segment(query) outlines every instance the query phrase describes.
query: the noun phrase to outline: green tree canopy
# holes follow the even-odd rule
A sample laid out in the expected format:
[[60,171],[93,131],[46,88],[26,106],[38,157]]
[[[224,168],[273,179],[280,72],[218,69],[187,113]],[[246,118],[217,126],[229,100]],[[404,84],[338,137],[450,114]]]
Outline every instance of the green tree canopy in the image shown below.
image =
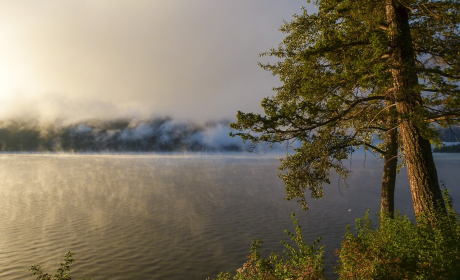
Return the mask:
[[460,91],[458,86],[460,50],[460,5],[457,1],[375,0],[330,0],[326,1],[312,1],[318,8],[318,13],[310,13],[305,9],[290,22],[285,22],[280,30],[287,35],[278,48],[261,55],[278,58],[277,62],[260,65],[280,78],[282,85],[275,89],[276,95],[262,100],[265,115],[237,112],[238,121],[231,125],[244,140],[271,143],[300,139],[302,146],[295,153],[284,158],[280,169],[287,171],[280,174],[286,186],[287,199],[298,198],[307,209],[305,192],[308,188],[315,199],[323,195],[322,183],[329,183],[329,171],[334,170],[345,177],[349,174],[343,163],[356,148],[362,147],[385,154],[388,150],[388,140],[380,145],[375,145],[376,136],[386,140],[389,132],[397,132],[398,139],[393,139],[393,144],[401,140],[406,160],[416,213],[427,211],[431,212],[433,207],[442,206],[442,199],[429,141],[437,136],[432,123],[438,123],[443,126],[458,124]]

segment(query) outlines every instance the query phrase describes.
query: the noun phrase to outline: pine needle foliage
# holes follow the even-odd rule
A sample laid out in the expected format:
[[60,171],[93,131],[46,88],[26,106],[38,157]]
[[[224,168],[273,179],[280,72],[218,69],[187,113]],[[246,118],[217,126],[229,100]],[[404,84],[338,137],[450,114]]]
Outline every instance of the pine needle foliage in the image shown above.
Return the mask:
[[[460,5],[459,1],[413,0],[318,0],[308,2],[316,5],[319,11],[311,14],[305,9],[283,25],[279,30],[287,35],[280,46],[260,55],[276,58],[277,62],[261,64],[262,68],[279,77],[282,85],[274,89],[276,95],[263,99],[261,103],[265,114],[237,112],[237,122],[231,125],[237,132],[233,134],[257,145],[261,143],[271,144],[286,141],[298,141],[302,146],[294,149],[295,153],[284,158],[280,167],[280,176],[286,185],[287,199],[296,199],[308,210],[306,198],[308,194],[315,199],[323,197],[323,183],[329,184],[330,172],[334,172],[346,178],[350,173],[343,163],[355,150],[360,148],[385,155],[385,143],[379,144],[376,139],[384,139],[385,132],[399,129],[399,137],[411,174],[416,174],[415,168],[419,168],[429,177],[426,182],[414,175],[410,180],[415,189],[426,189],[430,196],[426,199],[430,204],[441,196],[428,139],[439,142],[433,123],[445,126],[458,124],[460,113]],[[417,212],[429,210],[422,204],[413,206]]]

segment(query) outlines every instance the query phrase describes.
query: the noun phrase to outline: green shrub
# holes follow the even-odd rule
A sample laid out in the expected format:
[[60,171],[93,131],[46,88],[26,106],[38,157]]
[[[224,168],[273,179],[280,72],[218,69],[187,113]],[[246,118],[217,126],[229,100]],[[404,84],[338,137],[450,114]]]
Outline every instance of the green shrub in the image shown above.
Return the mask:
[[[34,265],[29,269],[32,273],[33,276],[36,276],[36,280],[70,280],[73,278],[66,272],[70,271],[70,264],[74,263],[75,261],[76,260],[72,257],[76,254],[69,251],[64,256],[64,262],[60,263],[60,267],[57,269],[56,273],[52,279],[52,275],[51,275],[47,273],[43,273],[40,265]],[[87,280],[87,278],[83,279]]]
[[251,250],[251,254],[247,256],[250,259],[244,264],[242,268],[238,269],[235,276],[228,272],[218,274],[217,280],[258,280],[297,279],[301,280],[314,279],[325,279],[324,274],[324,247],[317,248],[320,238],[310,246],[303,241],[302,232],[301,228],[298,224],[298,219],[295,219],[294,214],[292,214],[296,228],[296,235],[286,231],[286,232],[296,244],[297,250],[294,246],[282,241],[287,250],[284,251],[282,256],[276,253],[272,252],[270,256],[266,259],[262,257],[259,251],[262,241],[256,238],[252,243]]
[[364,218],[356,220],[356,234],[352,233],[348,226],[345,238],[342,243],[341,250],[335,253],[339,255],[341,264],[337,269],[340,279],[460,279],[460,221],[459,217],[452,207],[452,201],[445,189],[445,198],[448,215],[438,215],[435,219],[424,216],[417,217],[417,223],[411,221],[406,217],[396,212],[393,219],[386,215],[378,216],[380,227],[376,229],[372,229],[372,223],[367,212]]

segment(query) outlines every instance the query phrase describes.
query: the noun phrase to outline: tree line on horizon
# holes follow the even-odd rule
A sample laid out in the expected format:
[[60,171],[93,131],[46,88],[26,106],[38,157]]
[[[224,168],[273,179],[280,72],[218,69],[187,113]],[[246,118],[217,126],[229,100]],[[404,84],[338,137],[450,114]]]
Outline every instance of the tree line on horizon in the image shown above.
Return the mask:
[[216,122],[209,122],[203,125],[176,122],[169,118],[155,118],[150,120],[134,121],[130,119],[104,120],[92,120],[69,124],[52,123],[45,125],[32,122],[18,120],[0,121],[0,151],[7,152],[187,152],[228,152],[243,151],[244,146],[241,140],[228,137],[229,129],[229,122],[224,121]]

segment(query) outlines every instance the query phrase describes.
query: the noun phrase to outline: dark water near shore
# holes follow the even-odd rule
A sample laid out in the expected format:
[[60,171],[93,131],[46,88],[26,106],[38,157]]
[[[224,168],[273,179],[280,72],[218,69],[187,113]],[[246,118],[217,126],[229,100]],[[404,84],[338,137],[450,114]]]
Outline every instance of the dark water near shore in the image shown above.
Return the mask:
[[[85,276],[98,280],[109,279],[204,279],[208,276],[215,277],[219,271],[234,271],[245,262],[253,238],[259,238],[264,241],[262,253],[268,254],[270,250],[283,251],[279,240],[287,240],[284,229],[293,230],[290,213],[295,212],[301,223],[306,239],[310,244],[320,235],[326,248],[328,276],[332,272],[336,259],[333,252],[340,244],[346,224],[354,224],[355,219],[363,216],[368,207],[373,214],[380,208],[380,183],[382,172],[382,162],[368,156],[363,168],[363,156],[353,156],[352,173],[346,188],[335,176],[330,186],[326,186],[326,196],[320,200],[310,202],[310,210],[304,213],[298,203],[284,201],[284,186],[277,176],[278,159],[274,156],[208,155],[73,155],[33,154],[1,154],[0,161],[0,279],[32,279],[27,270],[33,264],[40,263],[46,272],[54,272],[64,253],[70,250],[77,253],[71,272],[75,279],[81,279]],[[454,199],[459,202],[460,154],[435,155],[440,180],[444,180]],[[413,211],[406,171],[398,175],[396,208],[411,216]],[[459,211],[460,202],[454,205]]]

